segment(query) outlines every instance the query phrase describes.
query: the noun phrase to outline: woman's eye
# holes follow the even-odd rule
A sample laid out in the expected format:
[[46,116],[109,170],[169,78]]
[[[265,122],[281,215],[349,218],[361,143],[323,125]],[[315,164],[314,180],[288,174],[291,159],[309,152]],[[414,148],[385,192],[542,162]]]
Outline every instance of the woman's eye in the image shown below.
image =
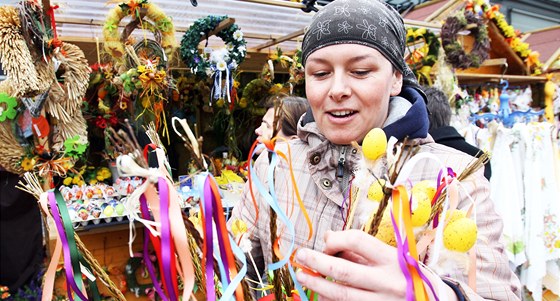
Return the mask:
[[368,75],[371,71],[369,70],[355,70],[351,72],[358,76],[364,76]]
[[313,73],[313,76],[321,78],[322,77],[324,77],[328,75],[328,72],[321,71]]

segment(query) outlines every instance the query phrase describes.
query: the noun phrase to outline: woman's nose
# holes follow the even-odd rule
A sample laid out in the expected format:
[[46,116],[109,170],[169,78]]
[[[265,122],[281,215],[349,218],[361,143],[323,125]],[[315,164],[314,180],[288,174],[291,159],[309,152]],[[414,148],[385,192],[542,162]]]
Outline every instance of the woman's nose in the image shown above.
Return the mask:
[[329,97],[336,101],[341,101],[347,98],[351,94],[351,90],[344,76],[335,76],[333,79],[331,87],[328,94]]

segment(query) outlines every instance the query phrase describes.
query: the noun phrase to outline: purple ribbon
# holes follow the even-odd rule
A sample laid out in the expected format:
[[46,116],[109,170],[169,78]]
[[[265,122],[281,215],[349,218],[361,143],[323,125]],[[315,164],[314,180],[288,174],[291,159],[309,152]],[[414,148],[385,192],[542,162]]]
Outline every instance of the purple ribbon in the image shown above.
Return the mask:
[[[164,293],[159,284],[159,281],[155,273],[155,269],[148,252],[150,231],[146,228],[144,228],[144,239],[143,258],[154,287],[157,293],[163,301],[168,301],[167,297]],[[146,197],[143,193],[140,197],[140,205],[142,218],[147,220],[151,220],[148,209]]]
[[[227,286],[231,281],[229,271],[229,263],[225,247],[225,242],[224,244],[225,239],[230,239],[223,236],[228,234],[221,231],[217,231],[219,245],[220,251],[220,256],[224,266],[225,274],[225,279],[228,283],[222,283],[223,287],[227,287]],[[221,214],[223,214],[223,211],[218,209],[220,208],[217,203],[217,200],[213,192],[211,198],[214,210],[213,211],[213,215],[215,223],[218,224],[219,219]],[[207,179],[208,186],[211,188],[210,183],[210,176]]]
[[[444,189],[439,189],[441,185],[446,185],[449,183],[441,183],[443,172],[443,170],[440,170],[438,174],[437,181],[436,194],[433,199],[438,199],[441,194],[443,190]],[[434,215],[433,224],[433,229],[437,228],[437,227],[439,223],[439,214]],[[452,168],[448,167],[447,170],[448,175],[454,178],[456,175]]]
[[410,238],[406,238],[403,242],[397,227],[396,222],[391,211],[391,219],[396,237],[397,245],[398,258],[399,264],[407,281],[406,299],[410,301],[415,301],[414,290],[414,286],[412,277],[408,269],[407,264],[411,265],[419,274],[424,283],[426,283],[430,289],[436,300],[436,301],[440,301],[431,283],[427,277],[423,274],[415,258],[412,257],[409,252],[408,239]]
[[169,291],[170,300],[178,300],[175,291],[172,279],[171,266],[174,262],[171,257],[171,235],[169,215],[169,192],[166,180],[162,177],[158,177],[158,184],[160,200],[161,233],[161,248],[162,252],[161,254],[162,260],[163,278]]
[[68,241],[62,222],[55,198],[54,192],[49,192],[48,195],[49,205],[50,203],[53,218],[61,239],[63,252],[64,266],[65,273],[69,299],[72,301],[74,300],[71,292],[68,286],[77,294],[77,296],[83,300],[87,301],[88,299],[82,292],[75,281],[73,271]]
[[397,252],[398,252],[397,256],[400,267],[404,275],[407,282],[406,289],[406,300],[414,301],[413,282],[411,275],[407,267],[407,264],[404,258],[406,253],[406,252],[403,248],[402,239],[398,230],[399,230],[395,221],[392,210],[391,210],[390,214],[396,238],[397,248]]
[[215,301],[215,293],[214,278],[213,255],[213,238],[212,215],[212,208],[213,196],[208,177],[204,181],[204,223],[206,238],[206,282],[206,293],[208,301]]

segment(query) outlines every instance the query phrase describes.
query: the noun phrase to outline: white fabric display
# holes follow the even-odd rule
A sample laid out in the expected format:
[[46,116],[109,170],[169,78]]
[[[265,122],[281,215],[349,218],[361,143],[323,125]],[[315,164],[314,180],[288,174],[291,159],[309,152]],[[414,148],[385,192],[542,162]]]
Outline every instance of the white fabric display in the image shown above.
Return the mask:
[[550,124],[544,123],[530,124],[523,133],[524,140],[532,143],[527,143],[524,180],[525,187],[526,245],[528,264],[527,268],[521,271],[521,281],[531,293],[534,301],[542,301],[543,280],[547,274],[547,260],[553,260],[559,258],[559,249],[554,247],[553,237],[554,233],[558,233],[558,219],[560,215],[558,211],[558,191],[555,178],[552,148],[550,136]]
[[491,163],[493,174],[490,181],[491,185],[491,197],[494,202],[497,213],[501,215],[504,227],[503,232],[507,256],[514,269],[526,261],[525,252],[522,217],[523,199],[522,172],[518,167],[512,154],[512,148],[518,148],[518,140],[513,134],[514,130],[499,126],[495,141]]

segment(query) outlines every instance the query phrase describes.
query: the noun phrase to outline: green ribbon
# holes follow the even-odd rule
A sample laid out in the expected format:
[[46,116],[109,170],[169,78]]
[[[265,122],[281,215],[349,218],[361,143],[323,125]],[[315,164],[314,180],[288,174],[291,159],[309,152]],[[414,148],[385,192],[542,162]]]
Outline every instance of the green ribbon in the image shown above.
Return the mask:
[[[87,269],[89,273],[93,275],[92,269],[88,262],[84,259],[82,255],[78,250],[76,242],[74,235],[74,231],[67,207],[62,195],[58,189],[55,189],[54,192],[58,207],[64,227],[67,236],[68,244],[70,250],[72,266],[74,273],[74,279],[77,285],[81,288],[81,279],[82,275],[81,270],[80,263]],[[93,300],[100,301],[101,299],[97,285],[95,281],[91,281],[87,276],[90,292],[93,296]],[[79,298],[76,299],[80,300]]]

